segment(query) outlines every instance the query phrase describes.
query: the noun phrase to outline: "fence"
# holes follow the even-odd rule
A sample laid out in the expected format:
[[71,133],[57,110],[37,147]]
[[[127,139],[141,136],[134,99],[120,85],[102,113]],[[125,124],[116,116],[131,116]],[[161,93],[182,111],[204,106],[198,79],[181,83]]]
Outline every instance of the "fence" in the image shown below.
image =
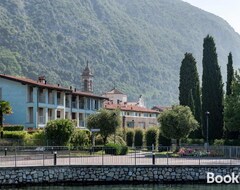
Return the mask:
[[240,165],[240,147],[217,146],[209,146],[208,149],[199,146],[182,148],[177,152],[173,151],[174,147],[166,147],[160,146],[153,150],[152,147],[138,147],[130,148],[128,153],[125,155],[114,155],[114,150],[106,147],[92,147],[88,148],[82,147],[74,147],[76,148],[50,146],[40,147],[12,146],[7,147],[0,147],[0,167],[9,167],[32,166],[68,165]]

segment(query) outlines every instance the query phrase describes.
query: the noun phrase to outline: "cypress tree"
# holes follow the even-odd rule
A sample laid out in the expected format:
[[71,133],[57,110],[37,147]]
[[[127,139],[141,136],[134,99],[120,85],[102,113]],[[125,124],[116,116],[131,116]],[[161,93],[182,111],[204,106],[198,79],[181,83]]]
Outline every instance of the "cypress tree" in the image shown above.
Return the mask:
[[209,140],[213,140],[218,138],[222,138],[223,134],[223,87],[222,78],[219,65],[218,66],[218,62],[215,44],[213,37],[208,35],[204,40],[203,47],[203,58],[202,62],[203,66],[202,85],[202,109],[203,127],[203,131],[205,139],[206,137],[206,131],[207,127],[206,120],[206,112],[208,111],[210,112],[209,119],[209,126],[208,128]]
[[[200,91],[199,78],[197,70],[196,63],[195,59],[191,53],[185,53],[185,56],[182,62],[180,70],[180,74],[179,95],[179,99],[180,105],[187,106],[189,106],[197,121],[201,124],[201,106]],[[201,132],[200,131],[200,135],[199,138],[201,136]]]
[[233,65],[232,56],[231,51],[228,56],[227,72],[227,82],[226,91],[226,95],[230,95],[232,92],[231,86],[233,79],[234,72]]

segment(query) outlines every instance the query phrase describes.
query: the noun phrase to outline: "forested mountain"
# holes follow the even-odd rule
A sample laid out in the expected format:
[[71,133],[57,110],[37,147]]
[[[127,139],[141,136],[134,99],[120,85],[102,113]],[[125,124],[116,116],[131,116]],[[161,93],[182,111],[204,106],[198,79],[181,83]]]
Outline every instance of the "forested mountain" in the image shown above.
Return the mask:
[[129,95],[131,99],[136,99],[141,93],[149,106],[154,104],[169,105],[178,102],[179,69],[185,52],[191,52],[196,59],[201,74],[203,38],[209,34],[213,36],[216,43],[219,61],[223,76],[226,76],[227,53],[232,52],[234,65],[240,64],[240,37],[230,26],[227,22],[222,19],[179,0],[58,0],[0,0],[0,73],[27,76],[35,79],[40,75],[44,74],[49,82],[70,85],[81,88],[80,75],[88,59],[95,75],[95,92],[99,94],[115,86]]

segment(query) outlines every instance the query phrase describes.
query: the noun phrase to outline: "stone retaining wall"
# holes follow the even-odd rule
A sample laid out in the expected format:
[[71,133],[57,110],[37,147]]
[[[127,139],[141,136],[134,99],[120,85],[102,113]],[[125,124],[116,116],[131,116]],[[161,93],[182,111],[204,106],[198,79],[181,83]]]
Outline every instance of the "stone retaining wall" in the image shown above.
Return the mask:
[[240,172],[240,166],[48,166],[44,167],[29,167],[7,168],[0,168],[0,185],[12,185],[16,184],[20,185],[29,184],[55,183],[57,182],[61,183],[76,182],[84,184],[85,183],[90,183],[121,182],[123,181],[128,182],[155,182],[160,183],[169,182],[173,183],[178,182],[206,182],[207,177],[206,172],[212,172],[218,175],[225,175],[230,174],[233,172],[237,174]]

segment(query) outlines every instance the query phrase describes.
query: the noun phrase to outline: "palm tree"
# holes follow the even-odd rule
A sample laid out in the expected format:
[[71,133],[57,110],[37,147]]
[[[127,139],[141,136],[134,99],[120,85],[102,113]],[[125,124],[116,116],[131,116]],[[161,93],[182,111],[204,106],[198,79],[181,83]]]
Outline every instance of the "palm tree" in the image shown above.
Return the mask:
[[3,138],[3,115],[7,115],[12,114],[12,109],[9,102],[2,100],[0,100],[0,129],[1,127],[0,137]]

